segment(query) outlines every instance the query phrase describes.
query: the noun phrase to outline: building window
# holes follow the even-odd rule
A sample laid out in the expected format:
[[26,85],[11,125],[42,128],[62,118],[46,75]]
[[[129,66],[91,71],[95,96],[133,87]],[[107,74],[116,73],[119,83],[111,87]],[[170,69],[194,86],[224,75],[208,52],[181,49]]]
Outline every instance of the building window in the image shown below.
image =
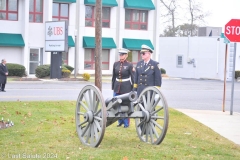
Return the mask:
[[18,0],[0,0],[0,20],[8,20],[17,21],[18,19]]
[[68,20],[69,18],[69,4],[61,3],[53,3],[53,7],[52,20],[55,21]]
[[[85,6],[85,26],[92,27],[96,26],[95,25],[95,7],[93,6]],[[102,10],[102,27],[105,28],[109,28],[110,26],[110,7],[103,7]]]
[[125,29],[140,30],[147,30],[147,26],[148,24],[147,20],[148,15],[148,11],[140,10],[136,10],[126,9],[125,14]]
[[[90,70],[95,69],[95,50],[93,49],[85,49],[85,54],[84,58],[85,56],[84,63],[84,69],[86,69]],[[103,49],[102,52],[102,70],[109,70],[109,50],[107,50]]]
[[178,68],[182,68],[183,66],[183,56],[181,55],[177,55],[177,61],[176,59],[177,65]]
[[134,51],[132,51],[128,53],[128,57],[127,60],[131,62],[132,62],[133,66],[136,67],[137,61],[138,63],[141,59],[140,51],[132,50]]
[[29,22],[33,22],[42,23],[43,21],[43,0],[29,0]]
[[68,52],[62,52],[62,58],[63,64],[68,65]]

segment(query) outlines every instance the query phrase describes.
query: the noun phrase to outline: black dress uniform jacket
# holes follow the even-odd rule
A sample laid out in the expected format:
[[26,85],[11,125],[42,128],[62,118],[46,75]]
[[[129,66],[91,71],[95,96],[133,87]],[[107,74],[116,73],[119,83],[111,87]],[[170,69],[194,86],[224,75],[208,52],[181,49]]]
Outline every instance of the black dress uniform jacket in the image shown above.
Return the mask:
[[144,89],[149,86],[156,86],[161,87],[162,79],[161,72],[160,68],[159,63],[151,59],[150,60],[144,70],[144,62],[143,60],[137,63],[134,81],[134,88],[137,88],[137,93],[139,96],[142,91]]
[[1,62],[0,64],[0,84],[6,84],[7,80],[7,76],[6,75],[5,76],[6,72],[8,72],[8,68],[7,70],[6,64],[5,67]]
[[[132,63],[129,62],[125,60],[124,62],[120,62],[120,61],[115,62],[113,66],[112,83],[112,89],[115,93],[122,94],[131,92],[133,88],[133,82],[134,78],[133,67]],[[130,80],[125,80],[128,79]]]

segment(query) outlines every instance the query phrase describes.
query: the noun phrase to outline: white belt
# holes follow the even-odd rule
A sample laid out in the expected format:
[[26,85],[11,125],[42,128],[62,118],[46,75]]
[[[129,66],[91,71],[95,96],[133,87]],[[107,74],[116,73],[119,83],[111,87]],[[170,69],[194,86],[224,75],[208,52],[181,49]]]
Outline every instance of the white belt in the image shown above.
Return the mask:
[[121,82],[129,81],[130,80],[131,82],[131,78],[130,77],[126,79],[120,79],[116,78],[116,81]]

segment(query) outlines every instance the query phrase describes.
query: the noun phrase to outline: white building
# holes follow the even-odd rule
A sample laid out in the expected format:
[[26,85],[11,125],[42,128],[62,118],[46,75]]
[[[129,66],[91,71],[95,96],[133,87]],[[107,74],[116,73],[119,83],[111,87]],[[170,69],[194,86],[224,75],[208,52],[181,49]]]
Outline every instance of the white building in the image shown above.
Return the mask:
[[[173,77],[189,78],[202,79],[213,79],[224,80],[225,56],[226,44],[224,43],[224,39],[219,37],[159,37],[159,51],[160,55],[159,60],[161,67],[165,69],[168,76]],[[226,58],[226,80],[232,80],[232,75],[234,55],[234,43],[230,43],[228,46],[228,52]],[[240,70],[240,44],[237,44],[236,56],[235,61],[235,70]]]
[[[94,16],[95,0],[8,0],[0,0],[0,59],[5,58],[8,63],[17,63],[25,66],[28,75],[34,75],[36,67],[43,64],[50,64],[51,60],[50,52],[45,52],[45,22],[50,21],[57,21],[68,20],[68,52],[63,53],[63,62],[73,67],[75,64],[75,49],[77,52],[77,72],[81,74],[87,72],[93,75],[94,71],[95,26],[94,28],[95,19]],[[118,59],[117,48],[126,48],[132,51],[129,57],[135,64],[140,58],[139,52],[142,44],[146,44],[154,49],[153,59],[158,59],[159,48],[159,41],[158,37],[159,33],[159,0],[102,0],[102,50],[102,74],[111,74],[113,63]],[[75,38],[77,43],[75,45]]]

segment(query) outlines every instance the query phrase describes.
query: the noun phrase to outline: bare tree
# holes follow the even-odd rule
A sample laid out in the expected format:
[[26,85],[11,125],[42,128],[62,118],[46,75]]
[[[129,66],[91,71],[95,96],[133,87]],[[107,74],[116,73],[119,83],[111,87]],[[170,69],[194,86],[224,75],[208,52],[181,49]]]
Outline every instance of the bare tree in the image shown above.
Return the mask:
[[206,18],[210,13],[208,12],[204,13],[202,9],[202,4],[196,0],[188,0],[188,6],[190,17],[190,26],[191,24],[190,29],[190,36],[193,36],[193,32],[196,25],[196,23],[200,23],[203,22],[204,24],[204,18]]
[[163,34],[160,34],[160,37],[176,37],[176,35],[179,29],[178,28],[180,27],[175,27],[175,29],[171,28],[173,27],[169,25],[170,26],[168,26],[164,29]]
[[[176,32],[175,33],[176,28],[175,24],[176,16],[176,10],[178,6],[176,2],[176,0],[172,0],[168,1],[170,0],[163,1],[165,0],[160,0],[160,1],[167,10],[167,13],[166,14],[162,14],[162,17],[167,18],[167,22],[171,22],[171,26],[168,25],[164,32],[168,31],[168,29],[171,33],[169,34],[174,37]],[[167,35],[169,35],[168,33]]]

